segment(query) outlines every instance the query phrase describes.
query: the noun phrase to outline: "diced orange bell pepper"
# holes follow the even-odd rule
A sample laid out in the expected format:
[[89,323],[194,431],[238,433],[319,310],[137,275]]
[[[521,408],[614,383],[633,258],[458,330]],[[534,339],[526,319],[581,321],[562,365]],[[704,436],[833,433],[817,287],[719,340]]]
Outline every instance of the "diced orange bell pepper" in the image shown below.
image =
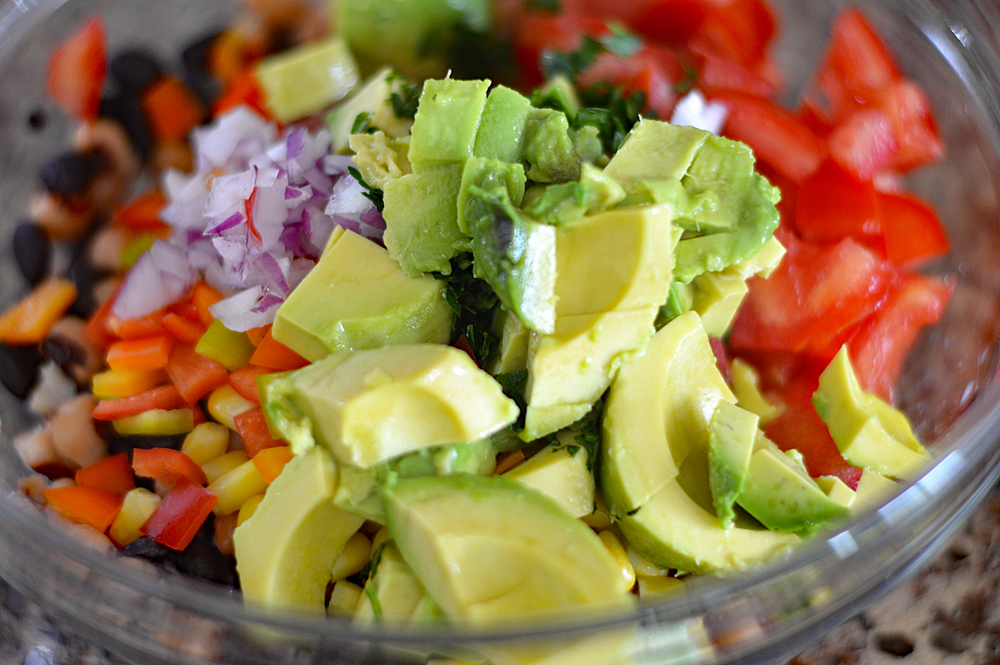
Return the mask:
[[307,360],[283,344],[274,340],[269,329],[266,335],[257,347],[250,359],[250,364],[269,368],[274,371],[284,371],[298,369],[309,364]]
[[42,342],[47,336],[53,325],[65,314],[76,299],[77,289],[72,281],[62,278],[51,278],[38,285],[25,297],[0,316],[0,341],[11,344],[29,344]]
[[204,485],[208,482],[207,477],[201,467],[183,452],[169,448],[157,448],[145,449],[137,448],[133,450],[132,469],[137,476],[159,480],[169,485],[174,485],[182,476],[199,485]]
[[199,281],[195,285],[192,292],[191,302],[196,308],[202,323],[207,327],[216,319],[210,310],[211,306],[223,299],[223,297],[221,293],[203,281]]
[[141,338],[117,341],[110,346],[107,353],[107,363],[113,370],[151,370],[166,367],[173,342],[173,338],[165,334]]
[[120,495],[106,490],[75,485],[45,489],[44,495],[50,506],[66,519],[75,523],[88,525],[103,533],[108,529],[120,510],[124,498]]
[[139,317],[127,319],[122,319],[112,313],[108,317],[106,325],[109,331],[118,338],[125,340],[139,339],[162,334],[164,330],[162,319],[164,311],[159,309],[158,311]]
[[258,404],[261,402],[256,379],[259,375],[274,373],[273,369],[250,364],[230,374],[229,379],[229,383],[238,394],[244,398]]
[[284,441],[273,438],[268,427],[261,407],[256,407],[235,415],[234,420],[237,432],[241,437],[247,457],[252,459],[263,449],[288,444]]
[[285,466],[294,456],[289,445],[278,445],[260,450],[252,459],[253,464],[255,465],[263,478],[269,485],[279,475]]
[[141,95],[140,101],[151,130],[157,141],[161,143],[174,143],[186,138],[190,131],[202,122],[205,116],[205,110],[197,96],[180,80],[172,76],[164,76],[148,86]]
[[94,375],[92,379],[92,393],[100,399],[111,399],[132,396],[161,385],[167,381],[167,376],[163,369],[145,370],[114,370],[110,369]]
[[106,349],[114,342],[116,338],[110,331],[107,326],[108,320],[112,314],[112,310],[115,298],[111,297],[106,300],[89,318],[82,332],[84,337],[102,349]]
[[191,346],[178,344],[172,349],[166,367],[166,372],[188,405],[192,405],[211,391],[229,382],[229,372],[222,364],[197,352]]
[[126,205],[118,209],[113,218],[112,222],[138,232],[159,231],[169,226],[160,219],[159,214],[166,204],[166,198],[162,190],[156,189],[136,198]]
[[118,494],[124,494],[135,488],[135,482],[134,477],[127,453],[121,452],[77,470],[75,477],[77,484],[84,487],[90,487],[104,490]]
[[174,338],[175,340],[184,344],[193,344],[197,342],[204,333],[206,329],[199,319],[197,322],[186,317],[173,312],[166,312],[163,317],[162,322],[164,330]]

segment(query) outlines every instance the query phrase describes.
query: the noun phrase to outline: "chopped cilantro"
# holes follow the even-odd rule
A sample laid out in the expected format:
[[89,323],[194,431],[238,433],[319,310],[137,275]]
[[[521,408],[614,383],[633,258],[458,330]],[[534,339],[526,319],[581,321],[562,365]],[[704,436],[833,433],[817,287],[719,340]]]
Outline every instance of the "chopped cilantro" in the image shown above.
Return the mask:
[[[619,149],[632,127],[640,120],[640,112],[645,104],[645,94],[641,92],[626,94],[621,87],[592,87],[581,92],[581,99],[585,107],[579,111],[571,121],[571,126],[578,128],[589,124],[597,128],[606,154],[613,154]],[[646,117],[655,115],[647,112]]]
[[558,13],[562,9],[560,0],[527,0],[527,7],[531,10],[537,12],[549,12]]
[[521,370],[516,372],[504,373],[495,375],[494,378],[500,385],[504,393],[515,402],[519,410],[519,417],[517,422],[513,426],[517,429],[522,429],[524,426],[524,421],[526,406],[524,394],[528,374],[527,370]]
[[379,212],[383,212],[384,204],[383,193],[380,189],[373,187],[366,182],[357,168],[352,166],[348,168],[349,175],[357,180],[364,190],[363,195],[371,201]]
[[421,84],[399,77],[400,83],[399,90],[391,92],[390,99],[395,115],[400,118],[414,119],[417,109],[422,88]]
[[368,112],[361,112],[355,117],[350,134],[360,134],[375,130],[372,126],[372,114]]
[[621,58],[628,58],[633,56],[641,50],[643,46],[643,42],[641,38],[630,32],[622,26],[617,24],[608,24],[610,34],[603,37],[599,40],[602,46],[609,52]]
[[477,360],[484,361],[491,355],[499,340],[493,329],[493,319],[500,300],[486,281],[478,278],[473,275],[471,254],[464,254],[452,260],[452,271],[450,275],[434,274],[435,278],[446,282],[445,298],[455,314],[453,322],[451,343],[456,342],[461,336],[465,336]]
[[381,559],[386,543],[382,543],[372,552],[370,560],[366,563],[362,570],[351,579],[360,586],[365,586],[371,577],[375,574]]
[[543,51],[540,57],[540,66],[547,79],[562,75],[571,81],[576,81],[579,74],[587,69],[606,48],[600,41],[585,35],[582,39],[582,44],[576,51],[568,52],[549,50]]

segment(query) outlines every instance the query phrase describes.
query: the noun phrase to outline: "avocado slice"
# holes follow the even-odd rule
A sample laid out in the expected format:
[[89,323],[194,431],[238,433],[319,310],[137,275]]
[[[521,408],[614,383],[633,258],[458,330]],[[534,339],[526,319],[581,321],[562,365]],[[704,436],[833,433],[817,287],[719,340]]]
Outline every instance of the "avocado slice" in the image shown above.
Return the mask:
[[900,478],[913,474],[932,458],[916,438],[905,415],[878,397],[862,390],[855,374],[845,344],[820,376],[818,389],[813,396],[813,402],[820,417],[826,424],[835,443],[848,462],[888,477]]
[[516,164],[520,159],[524,143],[525,127],[532,110],[531,102],[518,92],[502,85],[497,85],[489,93],[483,112],[472,153],[478,157],[493,159]]
[[757,416],[725,400],[719,400],[709,424],[709,444],[708,455],[710,471],[709,484],[716,513],[723,528],[727,529],[733,525],[736,515],[733,507],[742,491],[749,471],[751,457],[757,437],[759,420]]
[[525,461],[506,472],[503,476],[514,480],[549,497],[565,509],[571,515],[578,518],[593,513],[595,504],[595,483],[587,450],[575,443],[575,432],[564,430],[557,434],[557,442],[548,444]]
[[487,92],[490,82],[486,80],[460,80],[448,78],[425,80],[411,131],[409,159],[416,173],[430,167],[448,164],[463,164],[467,158],[472,157],[478,131],[487,99]]
[[377,563],[374,572],[365,583],[363,595],[354,615],[354,622],[360,624],[381,624],[394,626],[425,623],[435,617],[441,617],[439,609],[404,560],[395,544],[388,540],[373,558]]
[[479,369],[466,353],[453,347],[429,344],[407,344],[331,355],[268,383],[263,398],[264,412],[274,431],[300,453],[317,443],[329,449],[339,462],[365,469],[414,451],[442,445],[480,440],[512,424],[518,416],[518,408],[491,376]]
[[236,529],[233,536],[238,572],[244,597],[248,602],[273,609],[324,612],[325,593],[332,565],[350,538],[364,522],[363,518],[337,508],[332,501],[338,482],[337,467],[328,451],[315,447],[305,454],[294,457],[269,487],[262,501],[252,516]]
[[387,344],[424,342],[445,344],[450,337],[453,312],[444,298],[444,283],[429,276],[413,277],[406,275],[385,249],[351,231],[336,226],[318,263],[279,308],[271,331],[274,338],[308,360],[315,361],[330,353],[372,348]]
[[289,123],[321,111],[345,97],[359,82],[358,68],[344,40],[339,35],[317,42],[303,44],[284,52],[266,57],[255,66],[255,76],[265,94],[267,107],[280,122]]
[[349,146],[349,140],[359,116],[363,116],[368,127],[383,131],[390,138],[399,139],[408,135],[412,124],[412,119],[396,115],[392,101],[393,95],[401,95],[405,86],[410,84],[402,77],[395,73],[388,67],[384,67],[369,78],[348,98],[332,110],[327,117],[327,126],[330,131],[334,152],[342,152]]

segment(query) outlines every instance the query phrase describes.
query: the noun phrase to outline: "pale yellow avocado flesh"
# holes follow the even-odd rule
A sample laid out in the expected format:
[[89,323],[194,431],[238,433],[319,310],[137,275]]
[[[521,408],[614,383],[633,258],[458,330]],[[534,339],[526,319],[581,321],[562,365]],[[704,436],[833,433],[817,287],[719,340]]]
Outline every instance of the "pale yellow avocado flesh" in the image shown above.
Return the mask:
[[344,40],[338,36],[322,41],[302,45],[289,51],[267,57],[256,65],[255,74],[266,95],[268,108],[278,120],[287,123],[321,111],[344,97],[355,87],[359,79],[358,68]]
[[513,423],[519,413],[516,405],[491,376],[480,370],[466,353],[451,346],[428,344],[399,344],[361,351],[332,355],[271,382],[265,390],[265,406],[276,429],[288,439],[297,453],[310,447],[311,439],[332,451],[337,461],[364,469],[409,452],[441,445],[473,441],[485,438]]
[[338,484],[337,467],[327,450],[317,448],[292,459],[270,486],[253,516],[236,529],[233,537],[243,596],[248,602],[269,608],[323,613],[331,566],[351,536],[360,528],[365,519],[335,507],[332,500]]
[[574,517],[581,517],[593,513],[595,504],[595,478],[588,464],[588,452],[575,443],[574,433],[566,429],[557,434],[557,442],[548,444],[528,459],[502,475],[518,482],[549,497]]
[[[423,586],[403,559],[397,547],[391,541],[386,543],[379,557],[379,561],[374,573],[367,581],[364,593],[354,615],[354,622],[361,624],[375,624],[404,625],[411,622],[419,622],[422,617],[417,616],[419,609],[426,603],[427,593]],[[376,599],[378,609],[373,605],[372,596]]]
[[444,283],[430,276],[412,277],[406,275],[384,248],[350,231],[337,227],[330,239],[319,262],[279,308],[271,331],[274,338],[308,360],[315,361],[331,353],[367,349],[389,344],[424,342],[445,344],[449,338],[453,313],[443,296]]

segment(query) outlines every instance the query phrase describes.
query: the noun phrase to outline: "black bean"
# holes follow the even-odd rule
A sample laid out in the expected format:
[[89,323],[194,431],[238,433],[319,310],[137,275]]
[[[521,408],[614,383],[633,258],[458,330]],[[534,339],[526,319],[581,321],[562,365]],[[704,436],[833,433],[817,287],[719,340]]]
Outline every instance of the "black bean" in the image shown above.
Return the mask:
[[108,70],[109,76],[122,90],[137,94],[142,92],[147,86],[163,75],[164,69],[155,55],[144,49],[138,48],[132,48],[120,52],[109,61]]
[[215,41],[221,33],[220,29],[215,29],[200,36],[182,48],[181,53],[181,61],[185,72],[190,71],[199,71],[203,73],[209,73],[208,64],[209,59],[208,56]]
[[50,270],[52,251],[52,243],[50,237],[40,226],[33,222],[22,222],[14,231],[12,242],[12,250],[19,269],[29,284],[35,285],[47,276]]
[[0,343],[0,381],[9,392],[19,399],[24,399],[28,396],[38,380],[38,369],[42,361],[42,357],[37,345],[19,345],[15,346]]
[[127,436],[118,435],[110,426],[100,434],[108,441],[109,451],[112,455],[119,452],[130,452],[135,449],[170,448],[179,450],[185,435],[153,435],[145,436],[141,435]]
[[100,115],[117,121],[122,125],[134,149],[145,160],[152,152],[154,140],[137,95],[124,91],[120,91],[102,99],[100,111]]
[[906,657],[914,651],[914,645],[911,639],[900,633],[885,633],[876,636],[876,643],[879,649],[884,652],[897,657]]
[[66,272],[66,277],[73,282],[77,289],[77,298],[68,313],[87,319],[96,309],[98,304],[94,293],[94,288],[97,283],[106,276],[104,272],[95,267],[90,261],[87,255],[87,241],[78,244]]
[[961,636],[947,628],[940,628],[932,635],[930,640],[932,645],[938,649],[945,652],[955,654],[964,652],[968,648],[964,640]]
[[43,358],[54,362],[68,374],[72,376],[72,367],[82,365],[86,360],[85,350],[73,341],[64,337],[56,336],[50,336],[41,344],[41,354]]
[[93,181],[105,164],[105,158],[98,152],[81,153],[76,151],[68,151],[58,156],[42,168],[40,176],[43,185],[52,192],[67,197],[71,197],[83,192]]
[[208,63],[208,55],[212,45],[220,33],[216,30],[197,39],[182,50],[181,55],[181,60],[183,68],[183,81],[207,107],[211,107],[222,91],[221,81],[211,72]]
[[179,572],[227,586],[234,586],[236,581],[236,573],[233,561],[217,548],[211,538],[199,533],[183,552],[174,552],[171,557],[171,561]]
[[141,557],[156,562],[163,562],[168,560],[172,555],[173,551],[157,542],[148,536],[143,536],[125,545],[122,549],[122,553],[130,556]]

